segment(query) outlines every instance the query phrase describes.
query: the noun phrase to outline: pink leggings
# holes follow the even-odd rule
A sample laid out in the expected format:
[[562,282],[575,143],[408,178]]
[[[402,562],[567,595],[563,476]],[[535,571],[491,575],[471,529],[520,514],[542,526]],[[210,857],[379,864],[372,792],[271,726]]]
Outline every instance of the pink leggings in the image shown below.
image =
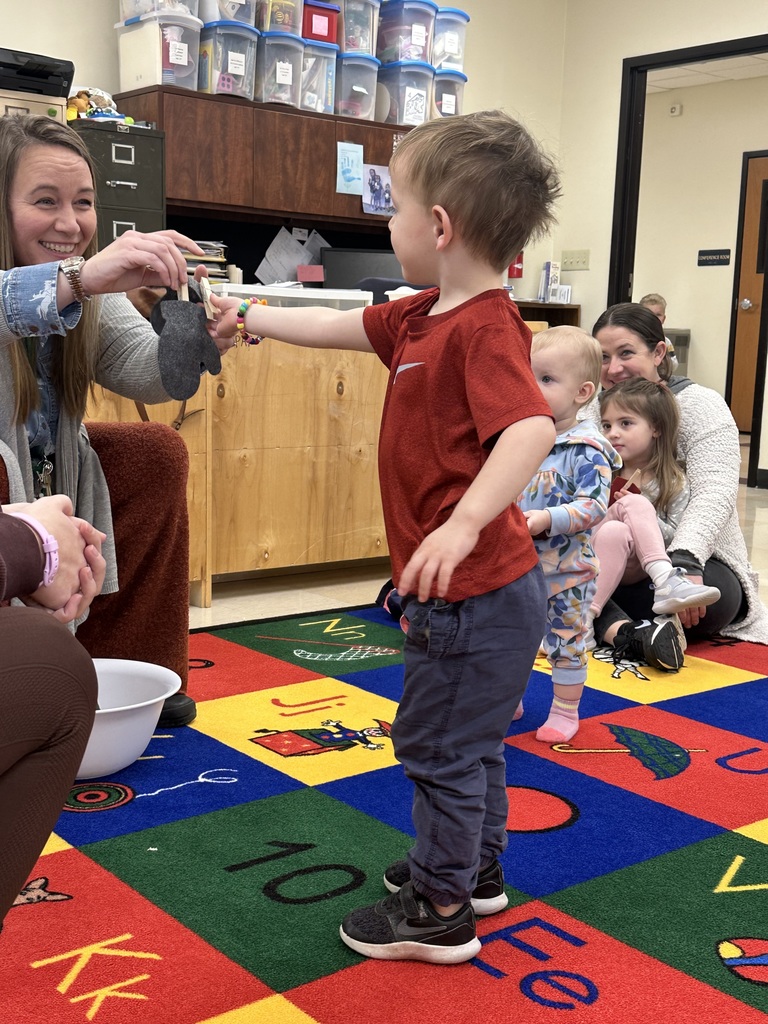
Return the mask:
[[596,581],[596,591],[590,607],[599,615],[608,600],[619,585],[639,582],[647,575],[646,566],[655,561],[670,561],[658,523],[655,508],[648,499],[641,495],[630,493],[610,506],[604,518],[592,531],[592,545],[599,562],[599,570]]

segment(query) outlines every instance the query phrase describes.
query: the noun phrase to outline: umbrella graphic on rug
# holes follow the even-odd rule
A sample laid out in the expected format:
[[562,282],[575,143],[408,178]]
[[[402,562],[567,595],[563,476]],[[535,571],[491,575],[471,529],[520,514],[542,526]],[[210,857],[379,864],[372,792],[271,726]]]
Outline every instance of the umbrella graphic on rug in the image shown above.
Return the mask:
[[577,748],[568,743],[554,744],[551,749],[564,753],[626,753],[638,760],[655,775],[656,781],[674,777],[684,771],[690,764],[690,753],[707,751],[697,748],[687,749],[672,741],[654,734],[618,724],[602,723],[610,730],[617,742],[624,744],[624,747],[602,748]]
[[724,965],[733,973],[744,980],[763,985],[768,984],[768,943],[765,938],[750,937],[725,940],[718,943],[717,951]]

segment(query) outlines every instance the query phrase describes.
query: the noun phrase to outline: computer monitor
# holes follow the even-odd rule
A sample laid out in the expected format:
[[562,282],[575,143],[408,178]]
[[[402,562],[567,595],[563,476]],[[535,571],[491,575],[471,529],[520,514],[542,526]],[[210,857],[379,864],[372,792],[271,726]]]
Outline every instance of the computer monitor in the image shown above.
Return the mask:
[[361,280],[368,278],[402,279],[402,269],[393,251],[389,250],[369,250],[329,247],[324,247],[321,252],[321,262],[324,272],[324,288],[344,289],[355,288]]

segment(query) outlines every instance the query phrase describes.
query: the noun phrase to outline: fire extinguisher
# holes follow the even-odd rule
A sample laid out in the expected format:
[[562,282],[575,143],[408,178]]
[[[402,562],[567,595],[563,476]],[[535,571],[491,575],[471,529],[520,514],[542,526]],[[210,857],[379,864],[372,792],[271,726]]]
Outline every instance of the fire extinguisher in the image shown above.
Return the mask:
[[511,279],[518,279],[523,277],[523,253],[521,250],[514,259],[508,268],[508,277]]

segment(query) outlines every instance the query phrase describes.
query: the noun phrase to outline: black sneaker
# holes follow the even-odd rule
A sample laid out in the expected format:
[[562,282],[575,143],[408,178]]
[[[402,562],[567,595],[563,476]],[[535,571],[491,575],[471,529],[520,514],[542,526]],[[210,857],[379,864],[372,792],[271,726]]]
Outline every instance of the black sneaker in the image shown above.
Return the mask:
[[613,645],[613,658],[614,664],[624,658],[642,663],[667,672],[677,672],[683,665],[686,642],[682,627],[676,615],[670,616],[655,616],[653,621],[645,619],[622,624],[617,633]]
[[178,692],[165,699],[158,723],[158,728],[170,728],[181,727],[189,724],[195,719],[197,711],[195,701],[185,693]]
[[[471,897],[472,908],[477,916],[487,916],[503,911],[508,905],[508,898],[504,888],[504,880],[502,866],[498,860],[494,860],[489,866],[479,872],[477,883]],[[385,885],[390,892],[396,893],[411,879],[409,863],[406,859],[395,862],[386,869],[383,879]]]
[[476,934],[475,918],[471,905],[467,903],[449,917],[440,917],[426,898],[413,891],[412,882],[407,881],[400,890],[375,904],[353,911],[345,917],[340,927],[340,937],[353,950],[371,958],[387,960],[409,959],[441,964],[466,962],[481,951],[481,943]]

